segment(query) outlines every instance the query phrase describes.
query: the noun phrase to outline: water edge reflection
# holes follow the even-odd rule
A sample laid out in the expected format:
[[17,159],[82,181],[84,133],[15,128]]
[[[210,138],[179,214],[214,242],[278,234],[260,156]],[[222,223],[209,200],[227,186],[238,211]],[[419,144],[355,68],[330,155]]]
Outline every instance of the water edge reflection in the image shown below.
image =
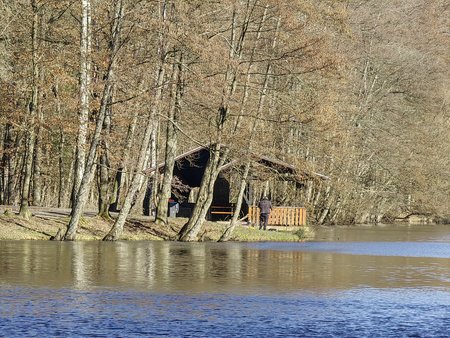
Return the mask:
[[[314,244],[298,244],[293,251],[293,244],[285,243],[262,244],[222,243],[127,242],[112,243],[94,242],[82,242],[64,243],[24,241],[24,242],[0,242],[0,280],[2,284],[84,289],[96,287],[144,289],[160,292],[184,291],[195,292],[227,292],[244,293],[277,292],[282,293],[300,290],[338,290],[359,287],[388,288],[417,287],[450,287],[450,259],[443,257],[426,257],[432,246],[441,245],[445,248],[448,244],[426,243],[398,243],[399,255],[377,255],[361,253],[361,243],[340,243],[340,248],[345,248],[348,252],[355,251],[360,254],[334,252],[335,246],[331,243],[317,243],[314,251]],[[384,242],[364,243],[366,252],[376,252],[383,248]],[[405,255],[411,247],[424,251],[423,257]]]

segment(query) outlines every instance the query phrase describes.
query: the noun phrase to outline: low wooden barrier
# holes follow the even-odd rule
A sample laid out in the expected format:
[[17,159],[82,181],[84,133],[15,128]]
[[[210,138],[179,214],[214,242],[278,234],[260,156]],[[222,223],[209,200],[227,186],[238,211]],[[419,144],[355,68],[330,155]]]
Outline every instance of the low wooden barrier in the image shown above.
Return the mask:
[[[269,216],[268,225],[294,226],[302,226],[306,225],[306,209],[303,207],[274,207],[271,212]],[[256,206],[250,206],[249,208],[248,219],[251,224],[259,225],[260,219],[260,209]]]

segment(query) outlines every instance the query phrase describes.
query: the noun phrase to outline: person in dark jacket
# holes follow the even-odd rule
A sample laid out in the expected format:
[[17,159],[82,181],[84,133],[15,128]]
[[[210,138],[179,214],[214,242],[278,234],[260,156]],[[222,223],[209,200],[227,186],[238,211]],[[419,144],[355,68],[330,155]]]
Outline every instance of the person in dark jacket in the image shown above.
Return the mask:
[[269,215],[272,209],[272,205],[270,200],[265,196],[263,196],[258,206],[260,210],[260,222],[259,229],[262,230],[260,229],[266,230],[267,225],[269,217]]

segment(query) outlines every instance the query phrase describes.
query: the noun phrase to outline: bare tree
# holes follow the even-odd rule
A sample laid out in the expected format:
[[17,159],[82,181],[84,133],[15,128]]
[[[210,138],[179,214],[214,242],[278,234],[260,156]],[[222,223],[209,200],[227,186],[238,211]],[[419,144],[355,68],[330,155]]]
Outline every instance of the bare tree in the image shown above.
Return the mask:
[[[222,94],[216,116],[214,141],[210,148],[210,157],[206,166],[193,212],[188,222],[183,226],[178,235],[178,239],[182,241],[195,241],[202,228],[207,213],[212,201],[215,183],[222,166],[225,162],[229,153],[229,149],[223,147],[222,143],[225,130],[225,125],[229,117],[230,111],[230,102],[235,91],[238,73],[238,65],[243,52],[244,46],[247,36],[247,30],[252,14],[254,8],[248,0],[243,7],[243,13],[241,12],[238,4],[233,3],[231,9],[231,20],[229,32],[229,39],[228,62],[224,77]],[[242,22],[238,22],[240,16],[242,16]]]
[[124,225],[137,194],[142,188],[144,181],[144,171],[147,167],[151,156],[151,136],[155,131],[157,126],[155,124],[156,117],[160,108],[164,88],[165,68],[167,49],[167,3],[165,0],[160,7],[160,26],[158,52],[158,64],[155,72],[153,105],[146,117],[145,121],[146,125],[142,141],[140,147],[135,172],[128,190],[121,210],[111,229],[103,239],[105,241],[114,241],[119,239],[123,230]]
[[75,240],[79,221],[85,206],[88,196],[95,168],[95,162],[97,155],[97,148],[100,140],[104,122],[112,89],[113,75],[117,57],[120,46],[120,35],[122,27],[124,8],[122,0],[116,0],[114,4],[114,23],[112,27],[109,58],[108,63],[104,77],[104,86],[98,115],[94,132],[92,138],[85,168],[79,189],[77,193],[75,203],[72,208],[72,212],[70,220],[63,238],[65,240]]

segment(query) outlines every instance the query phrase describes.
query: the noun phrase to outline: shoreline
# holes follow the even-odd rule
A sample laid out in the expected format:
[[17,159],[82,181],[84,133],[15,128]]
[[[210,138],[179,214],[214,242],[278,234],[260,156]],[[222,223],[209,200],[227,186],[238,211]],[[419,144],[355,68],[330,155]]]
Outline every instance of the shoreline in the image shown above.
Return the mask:
[[[32,217],[28,220],[18,216],[18,207],[0,206],[0,240],[48,240],[60,229],[64,230],[69,221],[70,209],[31,207]],[[188,218],[169,218],[169,224],[165,226],[156,225],[150,216],[130,216],[125,225],[120,241],[161,240],[172,240]],[[304,241],[312,237],[313,233],[312,229],[308,227],[271,227],[266,231],[261,231],[256,227],[241,224],[236,227],[230,242],[256,242],[269,241],[292,242]],[[115,215],[109,220],[103,219],[97,216],[95,211],[86,211],[80,221],[76,241],[101,241],[113,224]],[[199,241],[217,241],[229,222],[217,222],[205,221],[204,231],[201,235]]]

